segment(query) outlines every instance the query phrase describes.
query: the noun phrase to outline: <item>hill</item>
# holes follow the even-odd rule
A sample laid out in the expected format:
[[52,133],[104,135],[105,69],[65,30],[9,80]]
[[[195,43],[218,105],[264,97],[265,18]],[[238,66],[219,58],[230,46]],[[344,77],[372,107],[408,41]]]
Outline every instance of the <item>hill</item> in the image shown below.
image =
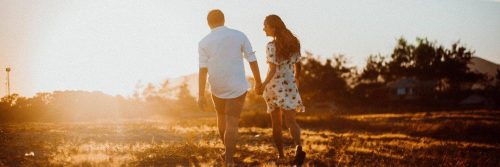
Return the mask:
[[494,78],[497,72],[497,70],[500,70],[500,64],[497,64],[495,63],[479,57],[472,57],[471,59],[471,63],[469,64],[469,68],[473,71],[482,73],[486,74],[490,77]]

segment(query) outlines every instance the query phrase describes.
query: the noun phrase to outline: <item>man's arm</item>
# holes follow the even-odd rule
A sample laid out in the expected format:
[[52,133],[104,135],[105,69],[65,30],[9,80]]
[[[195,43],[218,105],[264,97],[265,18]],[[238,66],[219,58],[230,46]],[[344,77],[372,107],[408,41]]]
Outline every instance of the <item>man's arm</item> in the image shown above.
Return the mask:
[[255,82],[254,85],[255,83],[255,88],[257,92],[257,94],[259,94],[260,95],[262,91],[261,92],[262,86],[262,82],[261,80],[260,73],[257,61],[251,61],[253,62],[249,62],[254,78]]
[[260,95],[262,93],[261,89],[262,84],[261,80],[260,73],[256,57],[251,45],[250,42],[246,36],[247,35],[242,34],[243,43],[242,44],[242,50],[244,57],[249,63],[254,77],[255,83],[255,89],[258,95],[259,94]]
[[198,104],[201,110],[203,111],[205,107],[205,89],[207,77],[208,70],[207,65],[208,67],[208,59],[209,59],[208,55],[205,51],[202,46],[202,43],[200,42],[198,47],[199,57],[199,87]]
[[207,78],[208,69],[206,68],[199,68],[199,97],[204,97],[205,91],[206,82]]
[[206,82],[207,78],[208,68],[199,68],[199,87],[198,102],[199,108],[203,110],[205,105],[205,90]]

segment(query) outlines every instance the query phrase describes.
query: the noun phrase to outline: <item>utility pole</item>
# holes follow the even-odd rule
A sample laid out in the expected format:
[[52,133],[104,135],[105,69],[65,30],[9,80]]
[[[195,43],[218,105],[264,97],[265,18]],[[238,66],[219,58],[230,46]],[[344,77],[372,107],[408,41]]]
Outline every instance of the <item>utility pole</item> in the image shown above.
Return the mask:
[[9,98],[10,96],[10,74],[11,68],[9,67],[6,68],[7,76],[7,94]]

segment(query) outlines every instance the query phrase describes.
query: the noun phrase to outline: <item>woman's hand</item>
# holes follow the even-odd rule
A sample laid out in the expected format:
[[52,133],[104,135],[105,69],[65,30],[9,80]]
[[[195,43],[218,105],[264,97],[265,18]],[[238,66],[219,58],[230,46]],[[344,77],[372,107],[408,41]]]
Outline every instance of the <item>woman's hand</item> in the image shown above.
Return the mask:
[[301,66],[300,61],[299,63],[295,63],[294,68],[294,76],[297,88],[299,88],[300,84],[299,77],[300,79],[299,75],[301,72]]
[[298,89],[300,85],[300,82],[298,78],[295,78],[295,83],[296,81],[295,85],[296,83],[297,89]]

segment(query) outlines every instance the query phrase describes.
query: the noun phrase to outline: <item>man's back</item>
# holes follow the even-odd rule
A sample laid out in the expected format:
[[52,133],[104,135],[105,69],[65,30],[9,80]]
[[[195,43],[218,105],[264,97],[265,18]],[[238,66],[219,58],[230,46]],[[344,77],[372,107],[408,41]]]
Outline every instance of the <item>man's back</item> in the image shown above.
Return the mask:
[[248,62],[256,61],[256,59],[249,41],[247,37],[242,32],[228,28],[224,26],[219,26],[221,27],[214,28],[210,34],[209,34],[199,42],[199,52],[200,56],[199,62],[200,67],[207,67],[208,69],[209,81],[212,93],[219,98],[234,98],[246,92],[249,87],[249,85],[246,79],[244,69],[243,58],[247,59]]

